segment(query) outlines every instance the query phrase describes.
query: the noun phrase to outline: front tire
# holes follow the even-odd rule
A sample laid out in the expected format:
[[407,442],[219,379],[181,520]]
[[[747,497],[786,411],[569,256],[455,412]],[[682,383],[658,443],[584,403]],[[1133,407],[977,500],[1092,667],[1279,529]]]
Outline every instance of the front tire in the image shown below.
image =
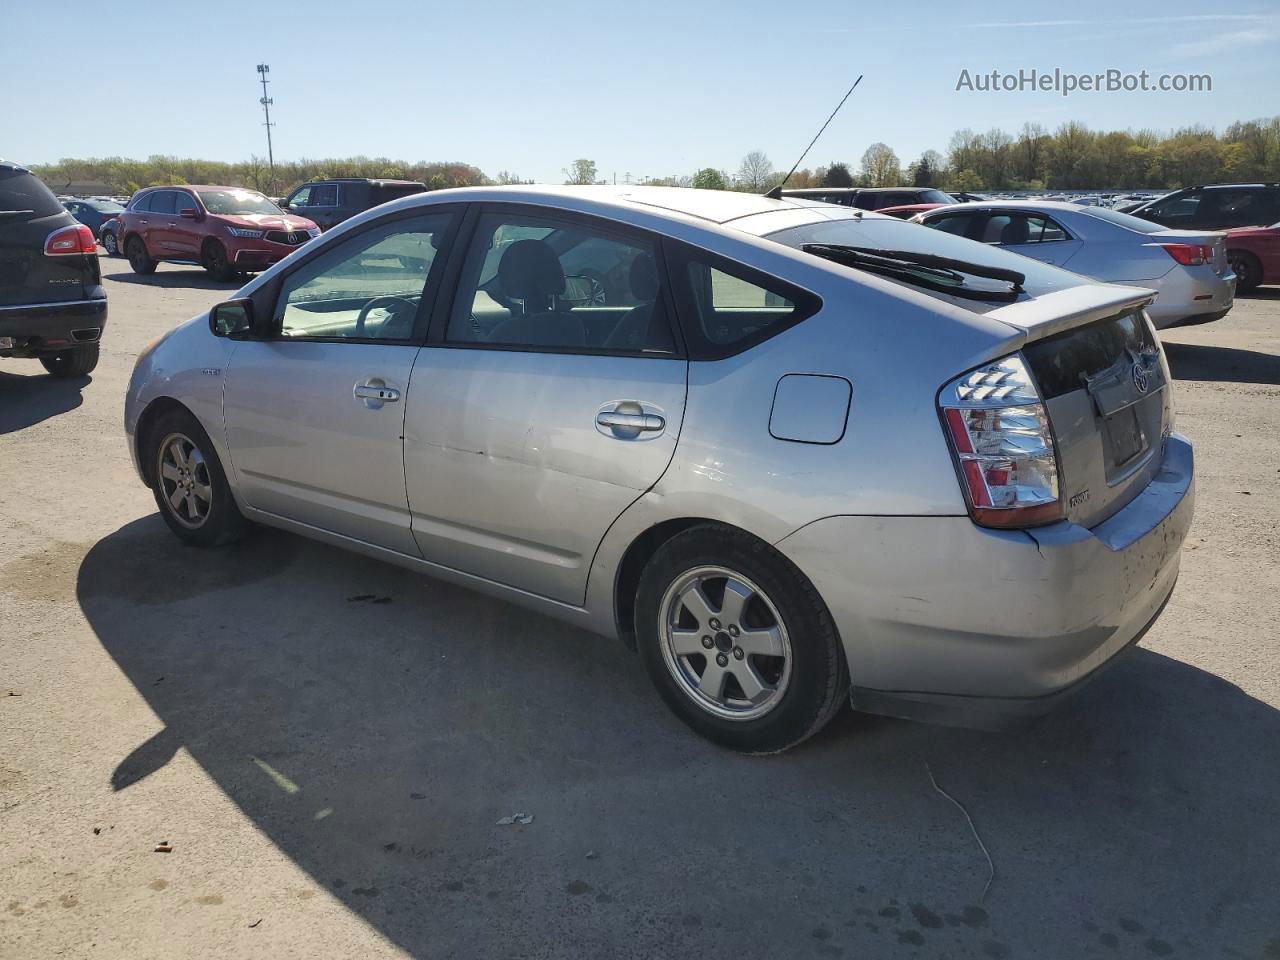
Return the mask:
[[118,242],[114,231],[104,231],[101,238],[102,245],[106,254],[111,257],[116,257],[120,256],[120,251]]
[[744,532],[716,525],[701,525],[682,532],[658,549],[642,574],[635,607],[635,627],[639,650],[649,675],[668,706],[694,731],[721,745],[749,753],[774,753],[790,748],[816,733],[832,718],[846,698],[849,682],[847,667],[834,622],[815,588],[802,572],[769,545]]
[[1233,271],[1237,276],[1236,293],[1248,293],[1261,284],[1262,272],[1261,264],[1253,254],[1243,251],[1229,250],[1227,256]]
[[40,361],[48,373],[57,378],[72,378],[85,376],[95,368],[99,360],[100,348],[96,341],[40,357]]
[[218,240],[211,240],[206,242],[202,252],[202,264],[213,280],[220,282],[226,282],[234,279],[236,272],[229,260],[224,246]]
[[154,273],[157,263],[150,257],[145,245],[140,237],[135,236],[128,239],[125,246],[126,254],[133,272],[140,275],[146,275]]
[[149,430],[147,452],[154,497],[163,518],[175,535],[188,544],[205,547],[216,546],[238,539],[248,531],[249,525],[236,506],[226,475],[208,436],[194,416],[184,410],[174,410],[162,415]]

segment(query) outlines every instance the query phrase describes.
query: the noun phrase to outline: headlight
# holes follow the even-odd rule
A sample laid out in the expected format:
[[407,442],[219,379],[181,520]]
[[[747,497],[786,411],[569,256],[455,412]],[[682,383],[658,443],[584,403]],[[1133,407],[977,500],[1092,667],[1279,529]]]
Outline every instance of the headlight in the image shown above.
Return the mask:
[[321,230],[317,227],[312,227],[314,228],[309,228],[306,232],[311,239],[314,239],[320,236]]
[[260,239],[263,235],[263,230],[258,230],[230,227],[226,227],[229,234],[234,237],[250,239]]

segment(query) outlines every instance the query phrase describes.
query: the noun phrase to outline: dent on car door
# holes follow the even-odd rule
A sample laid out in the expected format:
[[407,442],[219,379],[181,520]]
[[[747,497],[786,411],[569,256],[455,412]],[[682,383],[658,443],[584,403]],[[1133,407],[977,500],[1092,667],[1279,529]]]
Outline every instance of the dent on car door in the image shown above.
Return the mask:
[[[405,426],[405,474],[415,537],[424,557],[432,562],[567,603],[582,603],[592,555],[612,522],[662,476],[673,455],[684,414],[688,364],[677,348],[659,244],[655,238],[583,218],[497,208],[478,215],[465,258],[459,267],[456,294],[414,368]],[[605,280],[592,276],[604,267]]]
[[410,528],[403,467],[402,431],[410,374],[420,345],[454,215],[450,212],[433,212],[375,222],[335,244],[326,245],[284,277],[271,311],[273,332],[268,338],[237,343],[225,375],[224,423],[239,491],[249,507],[413,556],[418,553]]

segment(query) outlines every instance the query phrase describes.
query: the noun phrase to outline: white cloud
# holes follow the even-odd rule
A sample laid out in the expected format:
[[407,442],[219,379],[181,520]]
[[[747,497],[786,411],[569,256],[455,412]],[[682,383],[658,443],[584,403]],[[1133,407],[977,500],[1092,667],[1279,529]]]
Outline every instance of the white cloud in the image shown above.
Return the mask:
[[1170,49],[1170,55],[1184,57],[1208,56],[1235,51],[1240,47],[1253,46],[1268,41],[1273,36],[1269,32],[1261,30],[1248,30],[1221,34],[1201,40],[1177,44]]

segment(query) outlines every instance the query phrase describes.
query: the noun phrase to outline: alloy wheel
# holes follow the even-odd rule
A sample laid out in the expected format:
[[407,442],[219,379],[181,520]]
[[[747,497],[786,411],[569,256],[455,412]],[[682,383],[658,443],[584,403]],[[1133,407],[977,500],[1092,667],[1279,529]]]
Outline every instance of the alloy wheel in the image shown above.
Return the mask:
[[683,693],[706,712],[721,718],[740,721],[757,719],[773,710],[783,698],[791,678],[792,650],[786,627],[773,602],[754,582],[734,571],[720,566],[701,566],[685,572],[668,587],[660,606],[660,636],[664,661]]
[[196,529],[204,525],[208,518],[213,496],[209,470],[202,453],[188,437],[180,433],[174,433],[167,436],[159,446],[158,479],[165,504],[174,518],[185,527]]

